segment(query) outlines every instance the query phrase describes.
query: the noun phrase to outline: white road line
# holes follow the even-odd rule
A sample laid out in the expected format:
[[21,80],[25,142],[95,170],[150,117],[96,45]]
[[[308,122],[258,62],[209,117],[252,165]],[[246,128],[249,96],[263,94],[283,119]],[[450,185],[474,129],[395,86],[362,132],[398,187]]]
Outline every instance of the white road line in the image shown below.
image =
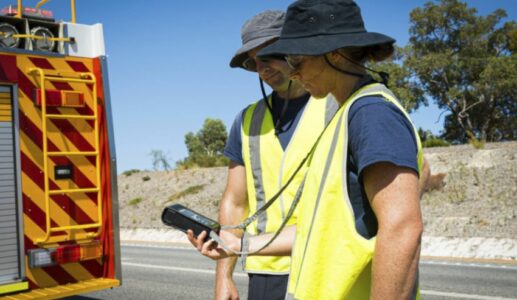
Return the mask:
[[425,261],[421,260],[419,265],[438,265],[453,266],[470,267],[491,268],[500,269],[517,270],[517,266],[492,263],[486,263],[478,262],[474,263],[466,262],[459,262],[437,261]]
[[507,298],[501,297],[487,296],[471,294],[467,294],[450,292],[443,292],[428,290],[421,290],[421,294],[423,295],[438,296],[445,297],[449,297],[457,299],[459,298],[464,299],[488,300],[517,300],[517,298]]
[[[499,297],[487,296],[472,294],[468,294],[449,292],[444,292],[429,290],[421,290],[421,294],[424,295],[436,296],[456,298],[465,299],[488,300],[517,300],[517,298],[509,298]],[[124,261],[121,263],[125,266],[139,267],[143,268],[156,269],[171,271],[177,271],[198,273],[207,274],[215,274],[215,270],[206,270],[200,269],[179,267],[167,266],[162,266],[146,264],[134,263]],[[244,277],[249,277],[244,273],[234,273],[235,276]]]
[[[179,267],[167,266],[162,266],[146,264],[134,263],[124,261],[123,260],[122,265],[127,266],[139,267],[153,269],[158,269],[172,271],[195,272],[193,273],[215,274],[215,270],[206,270],[190,268]],[[240,273],[236,272],[233,274],[236,276],[244,277],[248,277],[248,275],[244,273]]]
[[178,244],[174,245],[168,245],[170,244],[165,245],[153,244],[133,243],[122,243],[121,246],[128,247],[138,247],[142,248],[143,247],[148,248],[146,247],[152,248],[171,249],[182,250],[186,250],[197,251],[193,246],[189,244],[181,245]]

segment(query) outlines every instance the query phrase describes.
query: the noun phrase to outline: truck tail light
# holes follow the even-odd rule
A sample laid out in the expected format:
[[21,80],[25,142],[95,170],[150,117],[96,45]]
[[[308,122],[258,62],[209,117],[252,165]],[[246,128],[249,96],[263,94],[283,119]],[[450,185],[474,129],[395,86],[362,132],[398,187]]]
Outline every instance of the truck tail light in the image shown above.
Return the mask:
[[101,241],[95,241],[90,243],[81,245],[81,256],[80,260],[87,260],[94,259],[102,257],[102,246],[100,242]]
[[58,247],[52,256],[53,259],[56,263],[61,264],[73,262],[76,262],[80,260],[80,246],[77,244],[73,245],[67,245]]
[[32,268],[46,267],[56,265],[100,258],[103,256],[102,251],[102,244],[98,241],[94,241],[89,243],[65,245],[54,248],[42,249],[33,249],[28,251],[29,265]]
[[[76,91],[60,90],[51,90],[47,89],[45,92],[46,107],[85,107],[84,93]],[[42,93],[41,89],[36,89],[36,105],[41,107],[42,99]]]
[[52,259],[52,253],[54,249],[34,249],[28,251],[28,256],[29,264],[30,268],[34,268],[51,266],[56,264]]

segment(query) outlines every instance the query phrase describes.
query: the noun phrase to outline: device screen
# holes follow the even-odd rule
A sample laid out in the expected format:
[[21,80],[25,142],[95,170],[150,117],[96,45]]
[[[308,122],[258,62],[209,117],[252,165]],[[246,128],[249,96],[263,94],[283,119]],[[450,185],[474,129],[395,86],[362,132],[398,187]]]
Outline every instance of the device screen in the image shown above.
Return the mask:
[[178,212],[191,219],[200,223],[208,226],[211,227],[215,225],[216,225],[213,221],[188,209],[184,208],[178,210]]

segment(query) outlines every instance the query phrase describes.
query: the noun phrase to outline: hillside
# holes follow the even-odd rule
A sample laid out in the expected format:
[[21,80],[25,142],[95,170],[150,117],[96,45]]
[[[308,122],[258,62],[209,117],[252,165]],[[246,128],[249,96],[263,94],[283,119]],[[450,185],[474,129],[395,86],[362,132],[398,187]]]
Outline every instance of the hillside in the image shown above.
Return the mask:
[[[478,150],[469,145],[433,148],[424,149],[424,153],[431,166],[432,178],[430,185],[431,190],[425,193],[422,199],[422,208],[425,226],[425,236],[458,237],[516,238],[517,229],[517,142],[487,144],[484,149]],[[128,176],[123,174],[118,176],[120,211],[120,221],[122,229],[145,228],[161,229],[166,227],[160,221],[161,212],[167,204],[181,203],[216,220],[218,204],[226,183],[226,168],[205,169],[163,172],[155,172],[141,171]]]

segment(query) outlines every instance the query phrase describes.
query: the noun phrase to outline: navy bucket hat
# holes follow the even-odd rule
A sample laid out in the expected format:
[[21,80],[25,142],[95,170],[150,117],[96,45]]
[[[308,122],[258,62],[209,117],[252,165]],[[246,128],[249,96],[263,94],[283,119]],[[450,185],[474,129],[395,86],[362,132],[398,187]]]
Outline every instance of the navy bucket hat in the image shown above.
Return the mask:
[[378,33],[366,31],[359,7],[353,0],[299,0],[290,5],[287,10],[286,19],[279,40],[259,51],[258,56],[299,55],[322,55],[340,48],[349,47],[364,47],[385,44],[392,44],[396,41],[388,36]]
[[241,29],[242,46],[237,51],[231,60],[230,65],[233,68],[240,67],[246,69],[243,65],[244,61],[248,58],[247,52],[272,40],[279,38],[285,18],[285,12],[281,11],[276,11],[268,10],[258,14],[246,22]]

